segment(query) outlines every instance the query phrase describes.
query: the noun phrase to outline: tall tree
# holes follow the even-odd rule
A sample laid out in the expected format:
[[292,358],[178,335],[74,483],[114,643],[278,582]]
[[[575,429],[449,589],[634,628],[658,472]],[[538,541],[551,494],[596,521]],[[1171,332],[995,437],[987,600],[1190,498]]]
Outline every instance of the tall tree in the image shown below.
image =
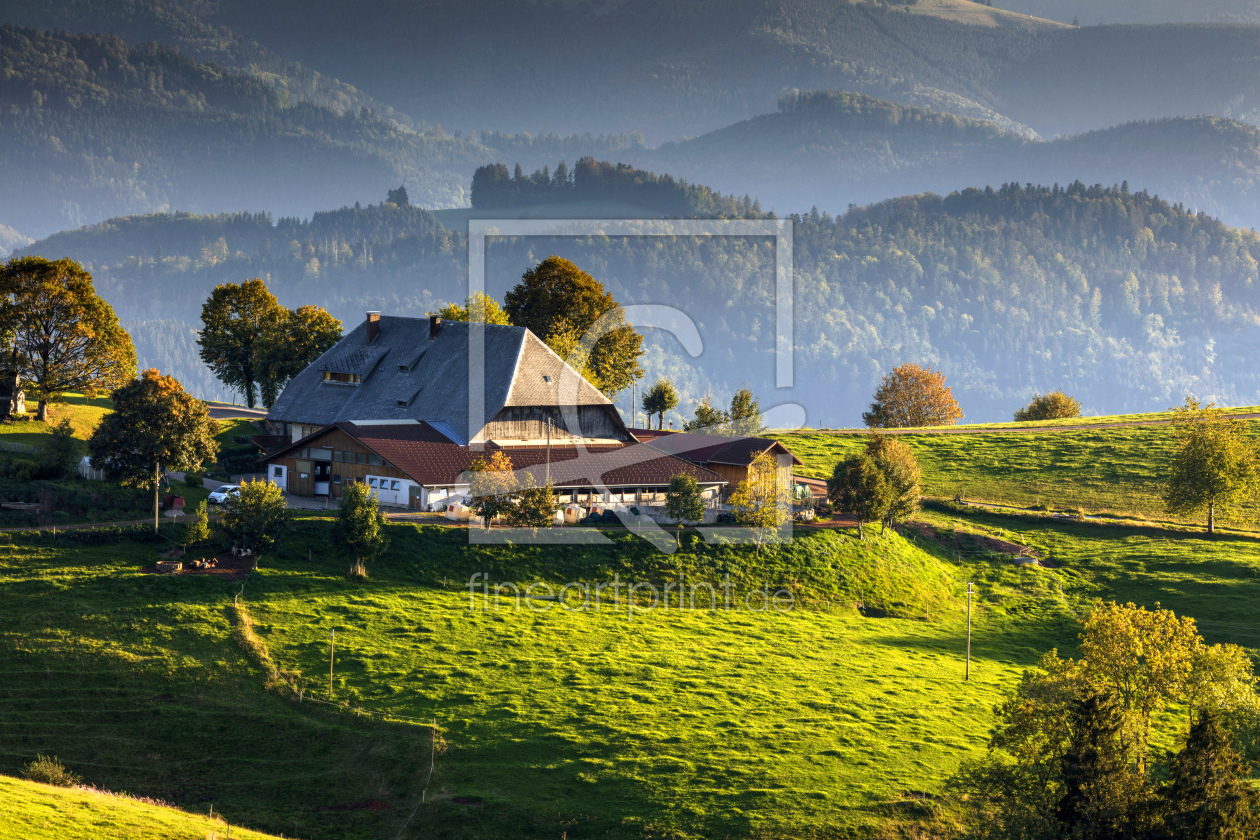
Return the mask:
[[704,502],[701,489],[693,476],[681,474],[671,478],[665,497],[665,514],[676,522],[676,546],[680,546],[680,538],[681,528],[684,522],[702,522],[704,515]]
[[[506,294],[504,308],[513,325],[526,327],[551,346],[554,338],[563,337],[567,344],[580,343],[595,384],[609,397],[613,397],[644,374],[637,360],[642,354],[642,336],[627,323],[618,304],[599,281],[568,260],[555,256],[550,256],[522,275],[521,282]],[[608,329],[596,339],[586,333],[606,315]]]
[[1173,431],[1177,448],[1163,492],[1164,501],[1169,514],[1184,515],[1206,511],[1208,534],[1214,533],[1218,515],[1227,518],[1237,517],[1246,503],[1255,500],[1260,492],[1260,465],[1254,440],[1248,435],[1244,422],[1228,417],[1212,404],[1201,407],[1196,399],[1187,398],[1186,405],[1174,409]]
[[1216,714],[1204,710],[1191,728],[1184,746],[1171,762],[1168,781],[1160,792],[1161,818],[1164,835],[1172,840],[1250,840],[1260,834],[1260,794],[1249,782],[1249,772]]
[[14,366],[24,381],[26,390],[38,399],[38,420],[47,421],[49,403],[59,401],[67,391],[80,391],[90,396],[122,386],[136,374],[136,355],[130,336],[123,330],[112,307],[96,294],[91,276],[77,263],[68,259],[50,261],[37,256],[12,259],[0,271],[0,323],[11,339]]
[[762,416],[758,401],[748,388],[741,388],[735,392],[732,398],[728,414],[729,420],[729,433],[738,436],[753,436],[759,434],[762,429]]
[[228,283],[217,286],[202,307],[202,329],[198,339],[201,358],[224,384],[242,393],[251,409],[256,405],[256,386],[260,380],[256,367],[255,345],[262,336],[275,329],[285,316],[285,311],[261,279],[255,278],[238,284]]
[[1132,828],[1145,793],[1146,779],[1132,761],[1132,745],[1125,739],[1126,719],[1118,703],[1106,693],[1091,693],[1080,700],[1074,711],[1068,747],[1061,760],[1061,771],[1063,794],[1056,808],[1056,817],[1064,836],[1089,840],[1115,840],[1136,835]]
[[894,502],[894,491],[889,486],[886,475],[869,453],[859,453],[842,460],[834,466],[832,476],[827,479],[828,499],[838,512],[854,515],[858,521],[860,539],[864,539],[864,527],[867,522],[885,522]]
[[289,381],[335,345],[342,338],[342,323],[319,306],[304,306],[294,310],[281,310],[255,342],[253,364],[262,404],[269,409]]
[[735,509],[737,518],[742,523],[754,529],[756,536],[756,552],[760,552],[769,535],[784,525],[790,513],[790,488],[780,472],[776,458],[771,450],[766,450],[755,457],[748,468],[746,479],[739,484],[729,500],[729,504]]
[[471,321],[489,324],[506,325],[511,323],[506,313],[495,299],[482,292],[477,292],[471,297],[466,298],[463,305],[450,303],[440,309],[438,315],[445,320],[466,322]]
[[883,378],[868,412],[863,413],[863,420],[870,428],[900,428],[939,425],[951,425],[964,416],[950,389],[945,384],[945,374],[912,363],[899,366]]
[[713,406],[710,399],[707,395],[696,407],[694,420],[684,421],[684,431],[716,435],[722,435],[727,433],[730,418],[727,412]]
[[160,375],[156,369],[148,369],[137,379],[113,391],[114,410],[104,416],[87,445],[93,468],[104,470],[107,476],[124,484],[152,489],[154,496],[154,529],[158,528],[158,491],[165,469],[188,471],[197,470],[217,457],[219,424],[210,417],[205,404],[185,392],[181,384],[174,377]]
[[658,418],[658,429],[663,429],[663,415],[677,407],[679,400],[678,395],[671,381],[667,378],[662,377],[657,379],[653,386],[644,393],[641,402],[642,406],[649,418],[655,414]]
[[345,486],[338,507],[338,517],[334,527],[334,537],[338,544],[350,554],[353,560],[351,574],[366,577],[366,563],[382,554],[388,546],[389,540],[384,533],[385,517],[375,493],[365,482],[355,482]]
[[922,493],[921,488],[922,473],[912,450],[904,442],[889,435],[872,432],[867,440],[867,452],[883,475],[886,481],[889,498],[884,520],[887,525],[895,525],[918,510]]

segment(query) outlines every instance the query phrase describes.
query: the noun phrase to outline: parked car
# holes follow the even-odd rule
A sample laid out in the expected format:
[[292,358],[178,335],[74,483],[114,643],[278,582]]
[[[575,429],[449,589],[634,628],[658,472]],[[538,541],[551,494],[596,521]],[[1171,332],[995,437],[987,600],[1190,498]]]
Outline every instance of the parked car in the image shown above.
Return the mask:
[[211,492],[207,500],[213,504],[224,504],[231,498],[239,497],[240,489],[238,485],[223,485]]

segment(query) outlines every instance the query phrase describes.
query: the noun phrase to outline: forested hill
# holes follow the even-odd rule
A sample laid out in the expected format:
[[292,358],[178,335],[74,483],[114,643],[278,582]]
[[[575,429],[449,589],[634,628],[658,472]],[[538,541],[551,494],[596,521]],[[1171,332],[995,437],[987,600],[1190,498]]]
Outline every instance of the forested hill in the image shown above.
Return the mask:
[[[813,213],[794,219],[796,389],[774,389],[773,244],[753,238],[582,238],[497,240],[486,255],[488,289],[499,298],[535,262],[554,252],[588,268],[624,302],[672,303],[697,320],[706,349],[696,361],[684,358],[673,339],[649,332],[648,375],[672,374],[683,386],[678,421],[706,391],[726,397],[744,382],[766,396],[764,405],[796,400],[807,407],[812,422],[856,423],[879,377],[897,363],[912,361],[943,367],[971,420],[1004,420],[1036,391],[1067,388],[1093,413],[1166,408],[1190,393],[1234,404],[1260,403],[1260,375],[1252,361],[1260,352],[1260,236],[1140,192],[1075,184],[1066,188],[1014,186],[894,199],[837,216]],[[352,324],[369,308],[418,316],[467,293],[466,248],[461,235],[442,230],[425,211],[385,203],[331,212],[302,223],[256,216],[213,217],[165,216],[121,220],[36,243],[27,251],[84,260],[136,339],[143,362],[174,372],[203,394],[215,393],[192,344],[201,300],[218,283],[262,276],[286,305],[321,304]]]
[[1005,181],[1051,184],[1077,181],[1118,185],[1125,181],[1241,226],[1260,228],[1260,128],[1213,116],[1137,122],[1046,142],[1007,132],[994,124],[902,105],[848,92],[809,92],[783,97],[778,110],[685,142],[664,144],[655,150],[627,150],[628,161],[654,167],[725,190],[745,190],[760,197],[765,206],[775,208],[811,206],[837,211],[851,204],[866,204],[894,195],[932,191],[942,194],[975,185],[992,185]]
[[364,107],[412,127],[417,127],[408,117],[351,86],[300,63],[283,57],[257,43],[240,37],[225,27],[212,26],[195,15],[196,3],[185,9],[179,3],[154,0],[6,0],[0,11],[0,23],[59,32],[108,33],[134,46],[153,42],[176,48],[196,60],[212,63],[227,70],[256,76],[286,94],[293,101],[306,101],[338,111],[358,111]]
[[303,101],[291,102],[285,93],[257,78],[225,71],[160,45],[129,46],[115,37],[89,35],[68,36],[6,26],[0,28],[0,147],[0,223],[27,235],[40,235],[126,212],[143,212],[171,208],[211,211],[264,207],[281,215],[307,215],[319,208],[368,199],[404,182],[425,203],[458,205],[466,202],[467,173],[494,154],[467,140],[435,133],[419,134],[366,110],[341,113]]
[[471,189],[472,207],[477,210],[545,205],[560,205],[590,201],[619,202],[628,207],[638,209],[638,215],[665,217],[720,218],[759,218],[762,214],[759,202],[745,195],[742,199],[721,194],[706,186],[636,168],[623,163],[614,164],[587,156],[578,159],[571,173],[564,161],[559,161],[553,174],[547,166],[527,176],[519,163],[510,177],[504,164],[498,163],[479,167],[473,175]]

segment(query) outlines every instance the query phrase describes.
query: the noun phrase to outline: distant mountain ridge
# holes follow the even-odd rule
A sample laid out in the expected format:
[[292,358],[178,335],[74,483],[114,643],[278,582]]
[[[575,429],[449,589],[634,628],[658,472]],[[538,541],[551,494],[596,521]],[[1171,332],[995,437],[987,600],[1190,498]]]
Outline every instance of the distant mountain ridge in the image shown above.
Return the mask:
[[946,193],[978,184],[1015,183],[1128,183],[1244,227],[1260,228],[1260,128],[1232,120],[1208,117],[1140,121],[1041,143],[993,124],[888,102],[849,92],[813,92],[785,96],[778,110],[684,142],[664,144],[653,150],[626,150],[626,160],[728,191],[746,191],[759,197],[767,210],[815,205],[832,212],[879,201],[891,194]]
[[321,207],[367,199],[404,182],[417,200],[434,206],[458,206],[467,202],[467,174],[494,153],[466,139],[412,131],[367,110],[339,112],[304,101],[290,102],[285,93],[251,75],[232,73],[156,44],[129,46],[115,37],[94,35],[55,35],[32,29],[0,26],[0,105],[6,112],[0,124],[0,222],[28,235],[40,235],[118,214],[177,208],[202,212],[263,206],[280,215],[308,215]]

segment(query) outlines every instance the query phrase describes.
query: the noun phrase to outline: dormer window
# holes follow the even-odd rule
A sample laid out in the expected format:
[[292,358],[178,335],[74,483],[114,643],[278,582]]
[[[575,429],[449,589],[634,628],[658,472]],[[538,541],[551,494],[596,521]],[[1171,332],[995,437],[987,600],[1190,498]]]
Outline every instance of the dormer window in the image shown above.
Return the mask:
[[339,373],[328,371],[323,371],[323,382],[333,382],[356,385],[361,383],[361,374]]
[[544,382],[548,384],[552,382],[552,379],[550,375],[543,374],[543,378]]

